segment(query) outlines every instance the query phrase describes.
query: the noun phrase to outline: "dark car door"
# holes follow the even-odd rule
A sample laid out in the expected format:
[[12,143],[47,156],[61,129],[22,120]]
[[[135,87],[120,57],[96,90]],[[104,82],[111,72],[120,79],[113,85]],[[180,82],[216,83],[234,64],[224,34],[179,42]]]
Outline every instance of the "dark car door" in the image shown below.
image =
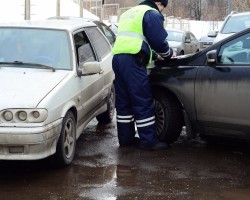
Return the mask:
[[247,33],[236,38],[228,42],[222,44],[218,52],[216,66],[205,66],[200,68],[197,75],[197,80],[195,86],[195,103],[197,114],[197,119],[200,124],[206,127],[228,129],[228,131],[238,130],[238,133],[244,133],[246,129],[250,127],[250,104],[249,106],[250,98],[250,35],[249,31]]

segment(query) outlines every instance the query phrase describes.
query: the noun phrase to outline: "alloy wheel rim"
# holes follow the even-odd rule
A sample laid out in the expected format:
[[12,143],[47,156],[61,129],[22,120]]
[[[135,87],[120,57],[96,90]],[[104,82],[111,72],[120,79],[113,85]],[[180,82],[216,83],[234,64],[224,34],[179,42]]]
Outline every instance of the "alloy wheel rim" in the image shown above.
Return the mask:
[[65,131],[64,146],[65,154],[67,158],[70,158],[72,156],[74,149],[74,130],[75,132],[74,127],[74,123],[72,119],[71,118],[69,119],[68,120],[65,125]]

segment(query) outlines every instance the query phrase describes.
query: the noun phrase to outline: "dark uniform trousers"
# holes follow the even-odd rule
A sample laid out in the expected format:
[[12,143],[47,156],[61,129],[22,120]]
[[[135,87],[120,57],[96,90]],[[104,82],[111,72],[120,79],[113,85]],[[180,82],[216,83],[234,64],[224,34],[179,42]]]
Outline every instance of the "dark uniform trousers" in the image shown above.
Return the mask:
[[137,129],[140,140],[140,145],[143,147],[149,147],[159,141],[156,134],[154,107],[151,91],[150,85],[149,84],[147,71],[146,66],[147,59],[146,59],[140,54],[135,55],[131,54],[118,54],[113,56],[113,68],[115,75],[116,104],[117,118],[117,125],[119,144],[124,145],[131,143],[135,135],[135,124]]

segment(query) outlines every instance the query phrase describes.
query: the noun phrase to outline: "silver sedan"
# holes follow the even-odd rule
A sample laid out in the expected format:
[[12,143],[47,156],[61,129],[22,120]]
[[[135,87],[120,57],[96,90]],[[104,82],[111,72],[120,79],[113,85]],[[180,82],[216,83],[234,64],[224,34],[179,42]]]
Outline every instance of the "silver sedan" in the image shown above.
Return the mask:
[[195,36],[192,32],[183,30],[170,28],[166,28],[168,35],[167,39],[171,48],[178,54],[176,55],[192,54],[196,53],[200,51],[200,46],[199,42]]

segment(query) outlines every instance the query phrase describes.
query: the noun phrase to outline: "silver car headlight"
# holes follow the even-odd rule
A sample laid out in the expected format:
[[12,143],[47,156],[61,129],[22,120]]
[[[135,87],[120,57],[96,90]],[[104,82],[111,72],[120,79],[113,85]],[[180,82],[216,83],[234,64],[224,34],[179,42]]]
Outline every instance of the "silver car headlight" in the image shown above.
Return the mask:
[[48,116],[48,111],[45,109],[8,109],[0,111],[0,120],[1,122],[20,123],[38,123],[42,122],[46,120]]

